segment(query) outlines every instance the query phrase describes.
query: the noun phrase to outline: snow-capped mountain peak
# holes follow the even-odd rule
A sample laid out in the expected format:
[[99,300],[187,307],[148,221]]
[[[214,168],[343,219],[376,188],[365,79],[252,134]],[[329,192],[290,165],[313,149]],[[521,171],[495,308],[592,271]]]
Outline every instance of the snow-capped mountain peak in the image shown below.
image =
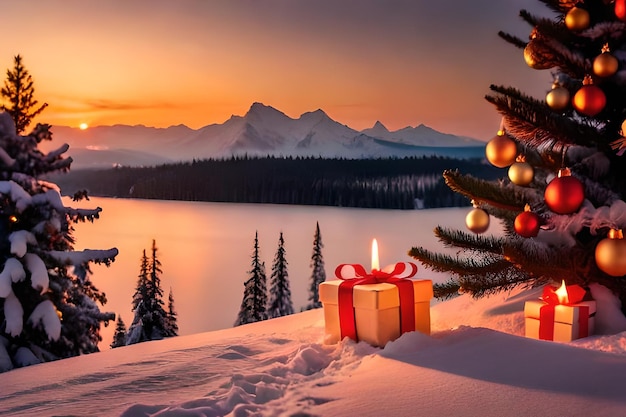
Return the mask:
[[[235,154],[290,156],[313,156],[355,158],[420,156],[433,154],[464,157],[481,155],[484,143],[473,139],[440,133],[424,125],[409,127],[396,131],[390,131],[378,120],[372,128],[360,132],[332,119],[321,109],[304,113],[295,119],[269,105],[256,101],[243,116],[234,115],[222,124],[212,124],[196,130],[180,125],[163,128],[140,126],[100,126],[83,131],[67,127],[54,127],[54,143],[49,144],[51,151],[61,143],[68,143],[73,150],[90,149],[107,149],[111,151],[124,151],[126,158],[123,165],[134,165],[128,159],[133,152],[141,153],[141,164],[146,165],[150,154],[154,155],[154,163],[160,163],[164,160],[183,161],[201,158],[211,158],[228,157]],[[97,150],[88,153],[82,152],[79,158],[75,158],[74,168],[97,165]],[[454,150],[454,147],[464,147],[462,151]],[[90,161],[81,161],[89,155]]]

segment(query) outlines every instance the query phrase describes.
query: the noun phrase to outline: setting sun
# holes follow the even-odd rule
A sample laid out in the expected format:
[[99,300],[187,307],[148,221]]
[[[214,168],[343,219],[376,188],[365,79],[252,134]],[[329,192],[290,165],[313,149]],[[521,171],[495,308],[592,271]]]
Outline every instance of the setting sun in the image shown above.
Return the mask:
[[82,122],[79,126],[79,128],[82,130],[86,130],[88,128],[88,124],[83,122],[83,124]]

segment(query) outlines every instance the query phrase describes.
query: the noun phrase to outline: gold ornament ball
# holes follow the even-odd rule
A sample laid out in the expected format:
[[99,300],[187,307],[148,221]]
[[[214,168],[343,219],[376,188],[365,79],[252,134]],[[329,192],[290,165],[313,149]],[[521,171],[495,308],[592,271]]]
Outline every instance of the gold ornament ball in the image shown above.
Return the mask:
[[590,17],[589,13],[585,10],[581,8],[577,7],[573,7],[565,16],[565,23],[568,29],[575,31],[580,31],[585,29],[589,27],[590,23]]
[[552,90],[547,93],[546,98],[546,102],[551,109],[557,111],[561,111],[565,109],[569,106],[570,100],[570,94],[568,90],[564,87],[560,86],[552,87]]
[[484,233],[488,229],[490,221],[489,214],[485,210],[478,208],[473,208],[466,216],[466,225],[469,230],[477,234]]
[[541,49],[538,45],[537,41],[533,40],[530,40],[524,49],[523,53],[526,64],[531,68],[540,70],[544,69],[548,69],[552,67],[552,65],[548,63],[545,57],[541,52]]
[[530,184],[534,177],[534,170],[532,166],[526,162],[515,162],[510,166],[508,171],[508,175],[510,179],[514,184],[522,186],[526,186]]
[[622,132],[622,136],[625,136],[626,132],[626,120],[624,120],[621,125]]
[[596,263],[600,270],[611,276],[620,277],[626,275],[626,240],[621,237],[622,235],[621,230],[612,229],[610,232],[608,237],[600,241],[596,247],[595,254]]
[[488,161],[493,165],[497,167],[502,168],[509,166],[515,161],[517,154],[517,146],[515,142],[506,135],[497,135],[487,143],[485,151]]
[[602,77],[609,77],[613,75],[617,72],[618,68],[618,62],[617,58],[608,52],[603,52],[594,59],[593,66],[593,71],[597,76]]

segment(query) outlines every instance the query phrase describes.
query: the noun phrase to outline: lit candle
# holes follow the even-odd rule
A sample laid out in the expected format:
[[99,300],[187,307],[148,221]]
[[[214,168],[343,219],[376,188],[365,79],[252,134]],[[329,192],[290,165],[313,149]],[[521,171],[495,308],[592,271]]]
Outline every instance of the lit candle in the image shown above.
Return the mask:
[[373,238],[372,246],[372,250],[371,267],[372,271],[377,270],[379,270],[379,262],[378,247],[377,240]]
[[560,304],[568,304],[569,302],[568,294],[565,282],[566,281],[562,280],[562,284],[555,292],[557,296],[558,300]]

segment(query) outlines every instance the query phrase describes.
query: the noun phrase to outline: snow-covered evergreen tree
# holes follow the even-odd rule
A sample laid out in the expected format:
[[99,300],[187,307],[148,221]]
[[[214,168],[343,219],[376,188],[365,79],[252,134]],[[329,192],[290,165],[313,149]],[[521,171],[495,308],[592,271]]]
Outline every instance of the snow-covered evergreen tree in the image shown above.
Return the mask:
[[285,253],[283,233],[280,231],[278,246],[272,268],[270,280],[269,299],[269,303],[267,311],[268,318],[274,318],[294,314],[294,310],[291,295],[286,257]]
[[116,323],[116,329],[114,334],[112,343],[111,343],[110,347],[113,348],[121,347],[126,345],[126,327],[122,317],[118,315]]
[[254,242],[254,250],[252,258],[252,269],[249,271],[250,277],[244,284],[244,293],[239,313],[234,325],[237,326],[267,319],[267,292],[265,266],[260,260],[259,253],[258,232],[256,232]]
[[309,291],[309,299],[308,297],[309,304],[304,308],[308,310],[322,307],[322,303],[319,299],[319,285],[326,280],[326,276],[322,251],[323,246],[319,223],[317,222],[314,236],[313,247],[313,251],[310,265],[312,269],[311,281]]
[[32,119],[43,111],[47,106],[47,102],[38,107],[38,102],[34,97],[34,83],[31,76],[22,63],[22,57],[18,54],[14,59],[14,68],[11,70],[7,70],[7,79],[5,80],[4,87],[0,90],[0,94],[5,101],[0,108],[10,114],[15,124],[16,133],[20,134],[23,133],[30,123]]
[[78,209],[64,206],[58,186],[40,178],[45,173],[68,171],[72,160],[63,156],[69,147],[65,145],[45,155],[38,148],[40,141],[52,139],[51,126],[38,124],[28,136],[17,135],[14,122],[8,113],[2,112],[0,116],[0,371],[42,362],[99,351],[100,325],[115,319],[115,314],[101,312],[98,305],[106,304],[106,297],[94,285],[90,278],[90,262],[110,264],[118,253],[117,249],[74,251],[73,224],[79,221],[92,221],[99,217],[101,209]]
[[157,249],[155,240],[153,239],[150,258],[147,257],[145,250],[143,252],[137,286],[133,299],[133,304],[134,318],[127,335],[127,344],[133,344],[151,340],[157,340],[168,336],[166,329],[166,318],[167,314],[164,308],[163,293],[160,280],[161,270],[161,264],[157,256]]
[[149,304],[148,299],[149,296],[148,291],[148,275],[149,261],[144,248],[140,263],[140,272],[138,276],[137,284],[135,292],[133,296],[132,305],[132,310],[134,314],[133,320],[127,333],[126,342],[128,344],[133,344],[149,340],[144,332],[143,325],[144,318],[148,316],[148,308]]
[[165,323],[166,337],[178,336],[177,314],[174,308],[174,301],[173,292],[170,287],[168,298],[168,310],[167,310]]

